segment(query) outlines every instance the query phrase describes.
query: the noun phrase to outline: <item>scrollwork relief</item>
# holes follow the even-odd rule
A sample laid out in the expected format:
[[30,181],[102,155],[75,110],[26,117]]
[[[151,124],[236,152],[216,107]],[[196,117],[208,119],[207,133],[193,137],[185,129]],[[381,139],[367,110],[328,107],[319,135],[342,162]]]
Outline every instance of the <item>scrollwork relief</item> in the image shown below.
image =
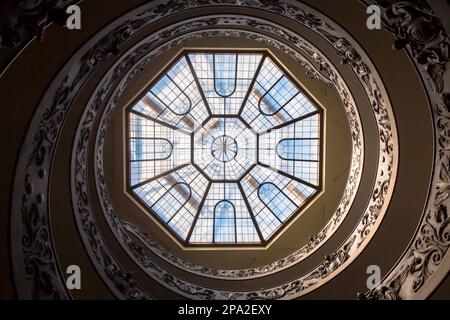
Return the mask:
[[448,35],[439,20],[425,1],[393,1],[387,4],[377,1],[373,1],[382,7],[382,15],[386,30],[392,33],[396,39],[394,45],[394,49],[405,49],[415,64],[423,80],[429,98],[432,111],[434,115],[436,144],[435,149],[435,169],[426,207],[417,231],[404,254],[394,267],[382,281],[378,287],[360,296],[361,299],[414,299],[421,290],[426,290],[425,296],[430,293],[440,282],[430,280],[440,267],[447,272],[450,266],[441,264],[450,246],[450,220],[448,212],[450,178],[449,174],[450,162],[450,151],[447,143],[450,139],[448,125],[450,118],[449,107],[448,70],[450,41]]

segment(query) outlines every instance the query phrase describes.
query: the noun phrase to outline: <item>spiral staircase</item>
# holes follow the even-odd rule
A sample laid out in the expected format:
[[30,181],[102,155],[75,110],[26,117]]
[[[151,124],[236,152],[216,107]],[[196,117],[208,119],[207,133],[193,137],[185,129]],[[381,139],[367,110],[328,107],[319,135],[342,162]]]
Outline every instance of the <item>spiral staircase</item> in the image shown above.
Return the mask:
[[[450,299],[450,282],[450,62],[450,6],[447,1],[353,0],[346,1],[278,0],[199,0],[115,1],[97,0],[77,2],[81,9],[82,29],[73,31],[63,27],[64,9],[75,1],[21,1],[2,8],[0,76],[2,160],[2,208],[0,216],[1,253],[0,294],[3,299],[295,299]],[[179,239],[159,217],[132,193],[129,184],[129,112],[169,66],[185,51],[242,53],[254,51],[269,55],[315,105],[321,117],[320,178],[315,195],[303,203],[273,236],[255,245],[192,245]],[[68,267],[75,265],[82,271],[82,290],[69,290],[66,285]],[[236,157],[235,136],[214,147],[228,161]],[[367,7],[377,5],[381,13],[381,29],[367,28]],[[379,284],[368,288],[368,270],[374,266],[381,271]],[[251,209],[251,197],[242,201]]]

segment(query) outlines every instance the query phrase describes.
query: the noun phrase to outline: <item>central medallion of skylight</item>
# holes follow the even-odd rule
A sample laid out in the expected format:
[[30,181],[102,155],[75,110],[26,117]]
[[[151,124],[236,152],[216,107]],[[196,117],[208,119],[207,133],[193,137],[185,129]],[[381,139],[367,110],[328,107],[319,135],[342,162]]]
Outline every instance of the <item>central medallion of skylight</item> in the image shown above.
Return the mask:
[[218,181],[233,180],[238,180],[252,165],[256,164],[257,152],[257,145],[256,134],[249,128],[238,118],[212,118],[200,129],[194,133],[194,157],[193,162],[196,167],[207,175],[210,179]]
[[166,229],[187,246],[236,245],[265,245],[321,191],[321,156],[322,112],[301,89],[268,52],[207,52],[185,51],[167,68],[159,76],[145,92],[141,99],[128,110],[128,190]]
[[219,161],[226,162],[230,161],[236,158],[237,154],[237,144],[236,140],[228,135],[220,135],[222,136],[215,137],[212,143],[211,147],[211,151],[212,155],[215,159]]

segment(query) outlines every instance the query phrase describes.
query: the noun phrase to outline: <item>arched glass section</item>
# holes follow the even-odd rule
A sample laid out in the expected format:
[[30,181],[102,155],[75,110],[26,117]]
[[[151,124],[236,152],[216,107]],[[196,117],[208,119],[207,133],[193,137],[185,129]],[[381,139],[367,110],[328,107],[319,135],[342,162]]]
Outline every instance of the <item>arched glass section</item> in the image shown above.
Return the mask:
[[161,196],[151,208],[154,211],[158,214],[160,218],[169,223],[171,219],[176,215],[178,211],[182,209],[190,199],[192,194],[191,188],[185,183],[175,183],[170,189]]
[[320,138],[321,132],[321,123],[320,115],[316,113],[311,113],[305,117],[274,129],[259,136],[259,159],[263,164],[290,175],[297,178],[307,184],[318,186],[320,185],[320,174],[321,144]]
[[268,116],[272,116],[276,114],[298,94],[298,91],[294,85],[286,76],[282,76],[260,99],[258,105],[260,112],[264,115]]
[[172,154],[173,150],[173,145],[168,139],[164,138],[148,138],[142,139],[136,138],[138,139],[132,140],[135,144],[136,152],[134,153],[134,157],[131,161],[152,161],[165,160],[169,158]]
[[154,87],[151,89],[151,93],[160,101],[170,110],[175,114],[181,116],[186,115],[190,112],[192,105],[190,98],[186,94],[169,75],[165,75],[160,81],[156,83]]
[[277,154],[281,159],[294,161],[299,160],[298,155],[296,148],[296,139],[284,139],[278,142],[276,150]]
[[128,115],[129,153],[129,165],[130,183],[132,187],[149,180],[167,171],[185,164],[189,162],[190,158],[190,138],[189,134],[172,126],[164,125],[146,116],[132,112]]
[[214,242],[217,243],[236,242],[236,213],[235,206],[229,201],[224,200],[217,203],[214,209]]
[[237,68],[238,58],[238,54],[213,54],[214,68],[214,86],[216,93],[220,96],[225,98],[231,96],[235,92],[236,88]]
[[192,67],[194,75],[196,76],[205,100],[205,104],[209,109],[212,115],[237,115],[245,102],[249,90],[265,55],[261,52],[241,52],[237,53],[211,52],[192,52],[187,55],[187,59]]
[[278,157],[284,160],[295,161],[318,161],[318,143],[317,139],[286,138],[279,141],[277,145],[276,150]]
[[295,203],[292,202],[282,190],[278,188],[275,184],[271,183],[264,183],[259,186],[258,191],[258,195],[260,199],[270,210],[277,218],[282,223],[288,215],[289,216],[296,207]]
[[153,144],[154,142],[154,159],[157,160],[161,160],[169,158],[171,155],[173,150],[173,146],[171,142],[167,139],[154,139]]

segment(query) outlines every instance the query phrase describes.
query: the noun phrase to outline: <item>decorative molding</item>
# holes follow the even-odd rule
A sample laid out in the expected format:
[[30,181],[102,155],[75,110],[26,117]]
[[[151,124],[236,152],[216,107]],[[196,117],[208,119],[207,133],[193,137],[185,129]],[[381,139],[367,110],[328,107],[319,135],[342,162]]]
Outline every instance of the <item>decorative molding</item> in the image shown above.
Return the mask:
[[426,298],[439,284],[450,268],[448,261],[449,257],[450,237],[450,217],[449,212],[450,196],[450,73],[448,69],[450,46],[450,40],[440,21],[425,1],[395,1],[388,3],[381,1],[367,1],[366,3],[378,4],[382,9],[382,17],[387,31],[391,32],[396,38],[394,49],[405,49],[415,65],[422,80],[430,102],[435,124],[435,161],[433,177],[426,207],[416,232],[407,249],[394,267],[383,279],[378,287],[360,296],[361,299],[409,299]]
[[[51,229],[48,198],[50,174],[57,142],[67,114],[73,101],[77,96],[84,83],[99,65],[106,61],[117,49],[117,44],[127,39],[126,26],[121,26],[103,37],[99,36],[90,40],[92,47],[84,52],[77,53],[54,80],[39,104],[22,145],[17,166],[12,199],[22,199],[22,202],[12,201],[11,218],[11,242],[14,274],[18,297],[24,299],[67,299],[71,297],[65,286],[65,280],[61,272],[55,251]],[[116,279],[120,278],[118,266],[111,261],[110,266],[111,273]],[[126,272],[122,272],[123,278],[127,278]]]

